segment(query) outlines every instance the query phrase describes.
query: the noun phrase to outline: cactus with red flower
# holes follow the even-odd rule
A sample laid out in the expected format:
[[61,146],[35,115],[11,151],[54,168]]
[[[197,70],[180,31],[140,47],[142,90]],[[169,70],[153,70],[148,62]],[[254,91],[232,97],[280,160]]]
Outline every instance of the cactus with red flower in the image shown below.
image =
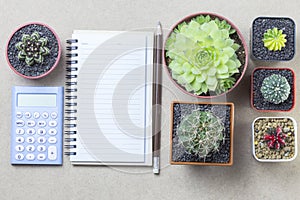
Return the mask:
[[272,133],[268,134],[268,133],[264,136],[264,140],[267,141],[267,144],[269,148],[275,149],[279,149],[284,146],[285,146],[285,141],[286,135],[282,132],[282,128],[279,126],[278,126],[275,131],[269,131]]

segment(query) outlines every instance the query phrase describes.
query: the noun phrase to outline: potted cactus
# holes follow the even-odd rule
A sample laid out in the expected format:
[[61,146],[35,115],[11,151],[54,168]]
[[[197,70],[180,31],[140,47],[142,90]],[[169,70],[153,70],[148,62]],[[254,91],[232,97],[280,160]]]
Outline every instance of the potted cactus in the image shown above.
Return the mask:
[[164,62],[167,69],[172,80],[182,91],[195,97],[208,98],[219,96],[231,91],[240,81],[243,76],[247,66],[248,60],[248,54],[246,44],[243,37],[237,27],[228,20],[221,16],[210,13],[197,13],[186,17],[174,25],[166,39],[164,54]]
[[60,59],[61,51],[60,41],[54,30],[47,25],[40,23],[35,22],[26,24],[17,29],[10,37],[7,44],[6,51],[6,58],[9,65],[12,70],[17,74],[25,78],[31,79],[35,79],[43,77],[50,73],[57,65]]
[[259,111],[268,111],[268,112],[272,111],[276,112],[279,111],[285,112],[289,111],[293,109],[295,104],[295,76],[293,70],[288,68],[279,68],[263,67],[259,67],[254,70],[252,74],[251,81],[251,103],[253,108]]
[[290,60],[294,57],[295,53],[295,38],[296,34],[295,27],[295,22],[291,18],[285,17],[259,17],[254,20],[252,24],[251,35],[251,49],[253,58],[260,60],[269,61],[286,61]]
[[252,125],[252,141],[253,155],[255,159],[261,162],[280,162],[291,161],[295,159],[297,155],[297,126],[296,122],[293,118],[289,117],[260,117],[255,119]]
[[171,149],[170,164],[195,165],[211,165],[230,166],[233,162],[233,119],[234,107],[232,103],[197,103],[173,102],[172,107],[172,114]]

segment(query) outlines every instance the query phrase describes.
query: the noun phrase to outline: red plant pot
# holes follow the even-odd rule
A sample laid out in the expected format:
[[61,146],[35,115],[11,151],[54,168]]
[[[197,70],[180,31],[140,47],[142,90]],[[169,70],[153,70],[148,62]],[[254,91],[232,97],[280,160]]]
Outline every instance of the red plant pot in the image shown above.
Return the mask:
[[[61,56],[61,47],[60,40],[58,36],[52,28],[47,25],[43,23],[37,22],[30,22],[32,23],[27,23],[21,26],[14,31],[10,37],[6,45],[6,59],[8,64],[13,71],[18,75],[24,78],[31,79],[38,79],[46,76],[54,70],[58,64]],[[51,47],[50,50],[51,57],[45,58],[43,62],[32,66],[26,65],[25,61],[21,61],[17,58],[19,50],[14,45],[21,40],[23,33],[31,35],[35,30],[40,34],[45,35],[49,35],[48,41],[47,45]],[[36,70],[36,72],[32,70]]]
[[[251,77],[251,106],[258,111],[265,112],[287,112],[293,109],[295,105],[295,89],[296,91],[295,84],[295,74],[293,70],[289,68],[284,68],[264,67],[258,67],[253,70]],[[290,86],[291,90],[289,96],[287,100],[279,104],[275,104],[264,100],[260,91],[260,90],[263,80],[263,79],[273,74],[279,74],[285,77],[287,80]]]
[[[222,96],[228,93],[234,89],[240,82],[246,70],[248,63],[248,49],[244,38],[238,28],[230,21],[224,17],[220,15],[212,13],[204,12],[199,12],[201,13],[196,13],[185,17],[179,21],[174,25],[172,27],[166,38],[164,45],[163,57],[163,61],[164,65],[166,68],[169,76],[173,83],[183,92],[194,97],[201,98],[212,98]],[[244,65],[243,63],[241,67],[240,65],[240,76],[236,79],[236,83],[228,90],[227,91],[220,94],[212,95],[197,95],[191,92],[189,92],[175,80],[172,77],[171,69],[168,66],[168,64],[166,56],[166,52],[165,48],[167,39],[169,38],[171,34],[177,26],[183,22],[187,22],[200,15],[208,15],[215,18],[219,18],[220,20],[224,20],[229,24],[230,24],[233,29],[235,29],[239,39],[244,49],[245,58]]]

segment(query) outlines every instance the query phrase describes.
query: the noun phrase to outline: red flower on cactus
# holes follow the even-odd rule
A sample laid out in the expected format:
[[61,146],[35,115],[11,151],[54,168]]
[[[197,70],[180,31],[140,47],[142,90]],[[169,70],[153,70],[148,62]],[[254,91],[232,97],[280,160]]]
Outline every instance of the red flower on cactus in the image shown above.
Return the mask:
[[268,141],[267,144],[269,148],[272,148],[281,149],[279,148],[285,145],[285,141],[284,140],[286,137],[286,135],[282,133],[282,128],[279,126],[278,126],[275,133],[267,134],[264,136],[264,140]]

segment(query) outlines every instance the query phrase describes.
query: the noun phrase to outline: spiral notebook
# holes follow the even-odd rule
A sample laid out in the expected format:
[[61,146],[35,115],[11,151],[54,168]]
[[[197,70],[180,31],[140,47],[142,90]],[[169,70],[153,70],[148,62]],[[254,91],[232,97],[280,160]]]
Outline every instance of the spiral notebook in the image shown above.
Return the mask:
[[151,82],[152,78],[153,46],[153,33],[149,32],[140,32],[136,31],[128,32],[104,31],[75,30],[72,35],[72,39],[67,40],[67,58],[68,56],[67,67],[65,100],[65,147],[69,150],[65,153],[70,156],[71,164],[86,165],[152,165],[152,132],[151,128],[152,90],[152,86]]

